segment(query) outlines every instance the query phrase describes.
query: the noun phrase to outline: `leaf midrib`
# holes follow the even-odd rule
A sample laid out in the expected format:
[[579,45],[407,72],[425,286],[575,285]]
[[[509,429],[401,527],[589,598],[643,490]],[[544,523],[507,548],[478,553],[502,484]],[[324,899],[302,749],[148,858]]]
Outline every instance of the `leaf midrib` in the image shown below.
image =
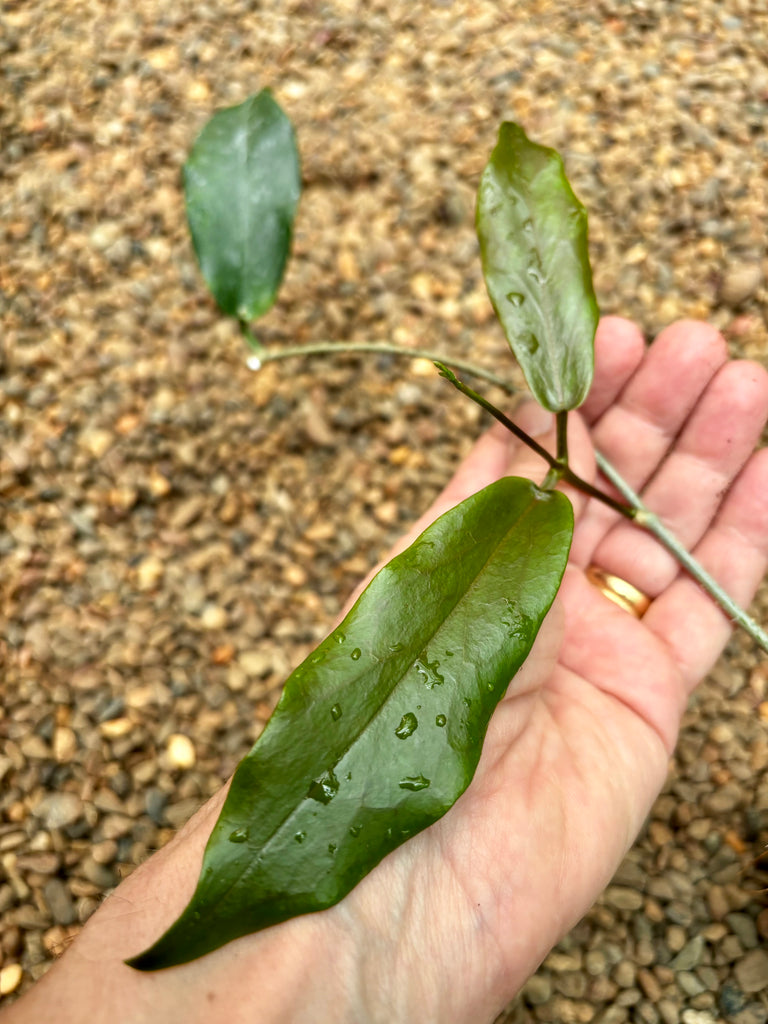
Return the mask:
[[[419,647],[423,650],[434,638],[454,614],[463,597],[470,591],[490,562],[494,554],[502,545],[510,533],[535,507],[535,499],[532,495],[527,507],[509,526],[492,550],[469,584],[458,598],[448,614]],[[234,887],[256,870],[262,858],[261,853],[270,847],[287,824],[311,798],[305,797],[278,823],[269,836],[260,846],[259,852],[253,860],[249,862],[220,896],[219,903],[223,903]],[[412,663],[402,672],[379,706],[367,720],[353,741],[345,747],[334,763],[338,764],[356,744],[372,723],[386,708],[398,683],[413,666]]]

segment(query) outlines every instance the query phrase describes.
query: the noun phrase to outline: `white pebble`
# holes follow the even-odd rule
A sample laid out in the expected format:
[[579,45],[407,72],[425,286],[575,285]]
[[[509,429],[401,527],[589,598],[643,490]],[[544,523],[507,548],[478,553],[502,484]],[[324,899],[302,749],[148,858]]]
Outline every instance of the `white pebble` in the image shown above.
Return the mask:
[[21,965],[17,963],[13,963],[5,966],[0,970],[0,996],[4,996],[9,994],[16,990],[22,980],[23,972]]
[[167,753],[169,761],[173,767],[181,769],[189,769],[195,766],[196,760],[196,754],[194,746],[191,740],[186,736],[182,734],[173,734],[168,738],[167,745]]

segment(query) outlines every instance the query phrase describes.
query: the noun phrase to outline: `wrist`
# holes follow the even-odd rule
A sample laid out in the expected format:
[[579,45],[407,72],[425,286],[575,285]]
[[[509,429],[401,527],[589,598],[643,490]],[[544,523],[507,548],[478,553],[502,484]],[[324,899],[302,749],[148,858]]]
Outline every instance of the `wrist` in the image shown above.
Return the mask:
[[243,938],[187,964],[155,972],[139,972],[123,962],[147,946],[173,922],[190,898],[197,880],[204,847],[223,800],[223,791],[200,810],[176,838],[126,879],[90,919],[75,942],[45,976],[8,1011],[7,1024],[28,1024],[48,1018],[55,1007],[56,1024],[152,1024],[172,1024],[175,1020],[190,1024],[231,1024],[246,1020],[255,1024],[359,1024],[365,1020],[350,1000],[357,987],[351,943],[327,913],[303,916]]

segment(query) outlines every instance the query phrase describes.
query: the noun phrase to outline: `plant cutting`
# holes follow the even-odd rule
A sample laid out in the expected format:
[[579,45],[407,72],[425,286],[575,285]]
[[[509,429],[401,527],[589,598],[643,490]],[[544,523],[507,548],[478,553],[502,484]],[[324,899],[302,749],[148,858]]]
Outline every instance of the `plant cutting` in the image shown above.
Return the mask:
[[[550,469],[539,486],[521,478],[502,478],[445,513],[406,550],[380,571],[342,622],[290,676],[271,721],[235,773],[222,811],[208,842],[197,888],[185,912],[151,947],[128,963],[144,971],[192,960],[237,937],[338,902],[390,851],[444,815],[471,782],[491,714],[527,655],[559,587],[568,557],[574,523],[569,499],[556,487],[563,480],[655,531],[654,520],[637,499],[622,503],[577,477],[568,461],[567,416],[584,401],[593,377],[593,343],[598,317],[588,257],[586,213],[569,186],[559,155],[528,140],[520,127],[506,122],[479,186],[477,223],[483,269],[491,300],[535,399],[557,416],[557,451],[551,456],[455,374],[473,369],[441,355],[439,372],[546,458]],[[202,132],[184,169],[189,224],[203,274],[221,310],[237,319],[257,361],[308,353],[307,347],[275,355],[262,349],[252,334],[251,323],[273,305],[286,264],[300,189],[299,161],[292,127],[267,91],[215,116]]]

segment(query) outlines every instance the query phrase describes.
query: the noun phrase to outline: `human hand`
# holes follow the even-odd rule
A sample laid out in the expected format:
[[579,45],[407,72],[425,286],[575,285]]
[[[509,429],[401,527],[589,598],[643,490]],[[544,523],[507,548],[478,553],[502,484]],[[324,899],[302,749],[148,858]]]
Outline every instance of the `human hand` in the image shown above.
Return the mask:
[[[716,660],[730,633],[730,622],[656,541],[600,504],[569,491],[578,516],[569,568],[554,612],[531,657],[492,718],[475,780],[447,816],[392,855],[337,908],[368,937],[367,977],[371,992],[386,960],[401,967],[393,988],[407,997],[390,1019],[406,1020],[406,1005],[443,1006],[439,1013],[418,1019],[478,1021],[494,1017],[561,935],[589,908],[638,832],[664,780],[687,696]],[[594,476],[590,439],[738,602],[748,603],[765,571],[768,548],[768,451],[752,455],[768,412],[768,376],[755,364],[728,361],[724,341],[707,325],[681,322],[665,331],[647,352],[638,331],[625,321],[603,320],[596,341],[596,379],[570,441],[577,472],[588,479]],[[505,472],[542,479],[546,466],[496,427],[481,440],[440,499],[413,531],[415,535],[437,514]],[[654,599],[641,621],[609,602],[584,576],[590,563],[626,579]],[[525,425],[541,425],[542,411],[529,406],[520,413]]]
[[[570,563],[560,593],[528,659],[492,717],[475,779],[445,817],[388,856],[339,905],[238,940],[197,961],[151,975],[134,972],[121,962],[147,946],[179,914],[194,889],[203,849],[224,796],[209,801],[177,838],[122,884],[92,919],[72,948],[9,1014],[8,1023],[41,1019],[55,1004],[59,1021],[289,1021],[293,1024],[489,1022],[605,886],[638,831],[663,782],[687,695],[715,661],[731,632],[727,619],[654,540],[595,502],[569,491],[578,517]],[[768,374],[752,363],[729,362],[722,338],[704,324],[680,323],[666,330],[646,352],[640,333],[627,322],[609,317],[598,328],[595,383],[580,416],[573,416],[570,446],[574,469],[587,480],[594,477],[593,442],[738,602],[747,604],[765,571],[768,558],[768,450],[752,454],[768,412]],[[482,437],[437,502],[398,547],[402,548],[442,511],[505,473],[543,479],[546,466],[502,429],[495,428]],[[626,579],[654,599],[642,620],[610,603],[584,576],[590,563]],[[516,418],[526,430],[540,434],[551,419],[530,404]],[[538,438],[553,449],[553,435]]]

